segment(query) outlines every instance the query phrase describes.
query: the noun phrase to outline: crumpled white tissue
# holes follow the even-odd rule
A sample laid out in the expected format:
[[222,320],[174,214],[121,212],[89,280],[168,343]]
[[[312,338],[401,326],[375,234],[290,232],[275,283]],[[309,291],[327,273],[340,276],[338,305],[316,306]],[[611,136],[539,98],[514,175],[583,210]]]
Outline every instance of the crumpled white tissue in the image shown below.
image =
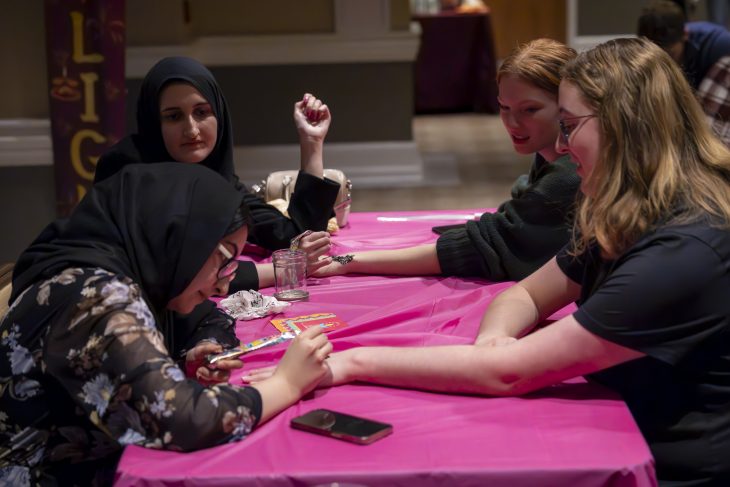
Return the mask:
[[282,312],[285,308],[289,307],[292,303],[277,300],[273,297],[263,295],[259,292],[254,290],[241,290],[220,301],[220,304],[227,313],[237,320],[251,320],[263,317],[267,315]]

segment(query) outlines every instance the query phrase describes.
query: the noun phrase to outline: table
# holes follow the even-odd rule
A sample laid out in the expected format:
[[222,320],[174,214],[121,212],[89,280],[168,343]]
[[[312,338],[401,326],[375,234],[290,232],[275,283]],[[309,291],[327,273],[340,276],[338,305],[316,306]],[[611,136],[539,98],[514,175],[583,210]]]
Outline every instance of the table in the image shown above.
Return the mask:
[[415,65],[415,113],[474,112],[497,113],[496,58],[490,16],[489,12],[475,13],[459,13],[447,11],[437,14],[412,16],[421,26],[421,41]]
[[[116,486],[169,485],[240,485],[311,486],[319,485],[416,486],[458,485],[526,487],[539,486],[656,486],[653,459],[625,404],[612,392],[578,378],[528,396],[516,398],[490,398],[440,394],[364,384],[352,384],[314,392],[261,427],[243,441],[188,454],[148,450],[138,447],[128,447],[119,463]],[[336,351],[359,345],[390,345],[409,346],[472,343],[487,302],[512,283],[491,283],[484,280],[432,277],[340,276],[309,283],[310,301],[296,303],[283,315],[292,316],[333,311],[350,325],[329,334]],[[336,254],[362,248],[397,248],[436,240],[430,226],[455,222],[446,220],[378,222],[378,216],[394,216],[386,213],[352,213],[349,226],[334,237]],[[394,434],[365,447],[290,429],[288,424],[291,419],[315,408],[328,408],[393,424]],[[238,336],[245,341],[276,332],[267,319],[236,323]],[[280,358],[286,346],[280,345],[246,355],[246,368],[271,364]],[[471,213],[478,210],[451,212],[401,212],[397,215],[417,216]],[[565,308],[551,318],[559,318],[573,309]],[[231,382],[237,383],[241,373],[235,373]]]

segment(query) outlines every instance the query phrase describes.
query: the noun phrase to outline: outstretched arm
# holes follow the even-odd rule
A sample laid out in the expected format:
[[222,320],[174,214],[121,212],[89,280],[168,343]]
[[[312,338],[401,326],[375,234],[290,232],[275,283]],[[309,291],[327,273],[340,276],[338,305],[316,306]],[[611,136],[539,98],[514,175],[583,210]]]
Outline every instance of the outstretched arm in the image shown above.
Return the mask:
[[332,354],[328,362],[332,375],[320,385],[335,385],[352,381],[364,381],[387,385],[444,392],[506,396],[524,394],[574,377],[591,373],[643,356],[641,353],[600,338],[585,329],[570,315],[550,326],[523,338],[501,346],[485,346],[471,345],[416,348],[376,347],[363,347]]
[[441,268],[437,257],[435,244],[427,244],[419,246],[399,249],[358,252],[344,255],[352,256],[352,260],[343,264],[335,260],[324,266],[313,275],[321,277],[354,273],[393,275],[436,275],[441,274]]
[[358,380],[390,385],[447,392],[468,393],[491,395],[520,395],[577,376],[588,374],[639,357],[644,354],[601,338],[582,327],[572,315],[534,333],[524,336],[537,322],[578,297],[581,287],[568,278],[559,268],[554,258],[530,276],[501,294],[491,303],[482,320],[479,336],[475,345],[414,348],[370,347],[355,348],[332,355],[328,361],[331,371],[330,383],[335,384]]

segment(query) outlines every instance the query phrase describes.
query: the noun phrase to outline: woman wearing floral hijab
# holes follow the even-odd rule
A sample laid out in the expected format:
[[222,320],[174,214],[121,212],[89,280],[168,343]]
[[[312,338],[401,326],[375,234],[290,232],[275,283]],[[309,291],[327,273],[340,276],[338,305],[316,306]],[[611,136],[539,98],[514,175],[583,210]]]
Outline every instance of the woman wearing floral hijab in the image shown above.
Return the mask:
[[[247,210],[241,194],[220,176],[198,165],[165,164],[134,165],[92,188],[69,219],[52,223],[19,258],[14,275],[10,308],[0,324],[0,485],[56,484],[85,485],[95,481],[107,484],[123,445],[136,444],[152,448],[188,451],[242,439],[260,423],[296,401],[316,384],[325,372],[324,360],[332,348],[322,332],[302,333],[292,343],[281,362],[278,376],[261,386],[239,388],[227,384],[208,387],[186,377],[182,367],[171,358],[168,348],[169,311],[187,314],[214,293],[225,293],[237,257],[247,237]],[[185,357],[185,369],[212,382],[226,382],[230,369],[242,366],[238,360],[223,365],[223,370],[209,370],[202,364],[207,349],[196,340],[212,336],[203,321],[190,337],[190,350]],[[219,328],[215,340],[231,344],[236,342],[231,321],[228,328]]]

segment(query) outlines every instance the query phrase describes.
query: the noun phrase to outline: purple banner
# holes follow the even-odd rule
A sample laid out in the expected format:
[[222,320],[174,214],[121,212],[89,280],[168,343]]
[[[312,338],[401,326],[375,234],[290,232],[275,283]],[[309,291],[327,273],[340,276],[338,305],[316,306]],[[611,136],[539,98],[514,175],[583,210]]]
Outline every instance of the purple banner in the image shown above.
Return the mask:
[[45,0],[45,14],[50,117],[53,146],[57,209],[59,216],[67,216],[91,185],[99,155],[125,135],[125,0]]

